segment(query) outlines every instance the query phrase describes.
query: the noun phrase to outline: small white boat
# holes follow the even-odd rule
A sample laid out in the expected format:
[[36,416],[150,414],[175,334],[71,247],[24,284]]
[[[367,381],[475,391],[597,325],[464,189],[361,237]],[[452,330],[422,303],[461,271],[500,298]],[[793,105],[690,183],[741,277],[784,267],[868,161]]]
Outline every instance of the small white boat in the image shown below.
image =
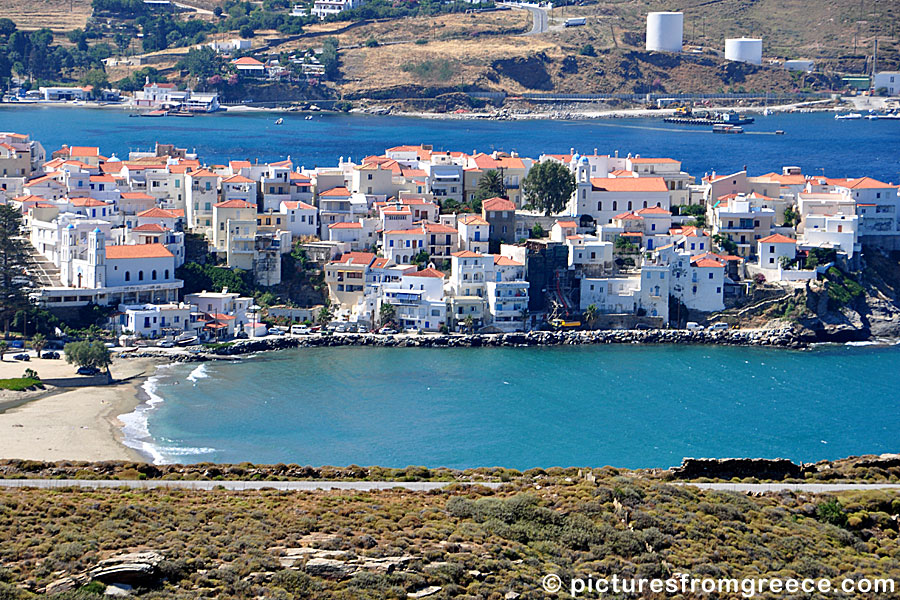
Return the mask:
[[877,120],[881,117],[879,115],[875,114],[870,114],[865,117],[865,118],[869,120]]
[[767,108],[765,108],[763,112],[764,117],[765,116],[769,116],[772,114],[770,110]]
[[854,120],[863,119],[862,114],[858,113],[850,113],[849,114],[839,115],[841,114],[835,115],[835,120]]
[[305,120],[311,120],[313,119],[312,115],[309,115],[305,117]]
[[275,121],[275,125],[282,125],[284,121],[284,119],[283,118],[279,118]]

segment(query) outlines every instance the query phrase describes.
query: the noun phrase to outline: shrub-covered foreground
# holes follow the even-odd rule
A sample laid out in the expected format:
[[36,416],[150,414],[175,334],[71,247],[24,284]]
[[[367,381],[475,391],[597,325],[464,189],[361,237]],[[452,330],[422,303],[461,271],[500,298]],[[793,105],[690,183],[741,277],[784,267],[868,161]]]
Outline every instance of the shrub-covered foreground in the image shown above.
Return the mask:
[[[401,598],[433,586],[441,588],[428,598],[515,598],[544,598],[540,578],[551,571],[567,578],[584,575],[664,577],[680,571],[706,577],[855,577],[900,578],[900,548],[897,531],[900,496],[888,491],[854,492],[825,497],[789,492],[757,496],[707,491],[604,469],[595,482],[566,476],[516,480],[499,490],[453,487],[437,492],[256,492],[153,490],[0,490],[0,599],[28,598],[64,577],[86,573],[101,560],[127,552],[152,551],[162,556],[154,581],[135,588],[141,598]],[[81,578],[77,588],[52,596],[59,599],[98,599],[106,586]]]

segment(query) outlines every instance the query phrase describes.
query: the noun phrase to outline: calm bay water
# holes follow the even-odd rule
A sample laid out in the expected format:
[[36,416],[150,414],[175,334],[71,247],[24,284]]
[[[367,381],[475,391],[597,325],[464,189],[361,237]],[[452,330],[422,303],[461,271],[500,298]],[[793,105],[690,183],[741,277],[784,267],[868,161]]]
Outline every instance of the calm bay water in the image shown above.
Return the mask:
[[[542,153],[566,153],[572,146],[582,152],[631,153],[647,156],[669,156],[683,160],[683,168],[697,177],[711,171],[732,172],[747,166],[754,175],[780,169],[782,165],[800,165],[807,174],[825,173],[834,177],[867,175],[887,181],[900,182],[900,121],[835,121],[832,113],[780,114],[758,118],[756,123],[745,128],[750,132],[786,131],[784,136],[747,134],[739,136],[714,135],[708,129],[665,124],[659,119],[611,119],[580,121],[525,121],[437,120],[387,116],[317,115],[308,122],[300,113],[222,113],[192,118],[129,118],[127,111],[61,107],[0,107],[0,131],[28,132],[50,151],[64,144],[100,146],[105,153],[115,153],[123,159],[131,149],[149,149],[157,141],[194,149],[207,163],[223,163],[230,159],[282,160],[290,155],[295,164],[308,167],[334,165],[341,156],[360,159],[396,145],[426,143],[440,149],[467,151],[517,150],[521,155],[536,157]],[[284,126],[273,125],[277,117],[284,116]]]
[[[179,365],[165,368],[145,386],[152,400],[124,418],[127,440],[158,461],[293,462],[304,464],[465,467],[495,465],[522,468],[559,465],[667,467],[686,457],[782,457],[803,461],[900,450],[900,347],[826,347],[807,352],[719,347],[621,346],[535,349],[308,349],[275,353],[234,364]],[[300,114],[284,114],[285,125],[275,127],[273,113],[220,114],[193,118],[131,119],[125,111],[78,108],[0,107],[0,130],[29,133],[51,151],[62,145],[95,145],[124,158],[130,150],[151,148],[156,141],[188,147],[209,164],[238,159],[269,161],[291,157],[297,166],[335,165],[339,157],[359,159],[395,145],[429,143],[440,149],[491,151],[501,149],[535,157],[544,152],[598,151],[677,157],[692,175],[748,169],[755,175],[797,164],[807,173],[838,177],[868,175],[892,183],[900,180],[900,121],[835,121],[831,113],[760,116],[748,132],[786,131],[786,135],[723,136],[663,123],[658,119],[611,119],[591,121],[454,121],[349,115],[319,115],[307,122]]]
[[155,407],[127,416],[130,442],[164,463],[201,461],[402,466],[410,465],[465,467],[499,465],[516,468],[570,466],[668,467],[687,457],[786,457],[799,462],[900,450],[900,347],[824,347],[806,352],[725,347],[659,346],[608,346],[528,349],[402,349],[342,348],[285,350],[231,364],[178,365],[164,368],[147,386]]

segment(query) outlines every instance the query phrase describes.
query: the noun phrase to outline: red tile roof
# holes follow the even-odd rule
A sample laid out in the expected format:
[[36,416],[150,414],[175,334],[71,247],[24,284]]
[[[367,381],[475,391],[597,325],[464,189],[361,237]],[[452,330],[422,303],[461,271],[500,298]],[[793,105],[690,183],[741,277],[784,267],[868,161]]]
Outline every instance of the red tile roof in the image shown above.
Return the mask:
[[606,192],[668,192],[668,187],[662,177],[644,177],[640,178],[619,177],[615,178],[591,178],[591,182],[593,191]]
[[230,209],[232,208],[241,209],[252,208],[256,208],[255,205],[248,202],[244,200],[238,199],[234,199],[226,201],[217,203],[213,206],[216,208],[226,208]]
[[513,259],[509,257],[501,255],[494,255],[494,261],[495,265],[500,266],[524,266],[524,264]]
[[153,196],[150,195],[143,192],[121,192],[120,195],[122,199],[131,200],[154,200]]
[[781,243],[787,243],[796,244],[797,242],[796,240],[780,234],[774,234],[757,240],[762,243],[772,243],[776,244]]
[[156,223],[147,223],[133,228],[132,231],[137,232],[144,232],[163,233],[168,229]]
[[239,175],[234,175],[228,178],[223,180],[223,183],[255,183],[255,181],[253,180],[238,174]]
[[110,245],[106,246],[106,259],[126,259],[149,258],[158,258],[173,257],[172,253],[162,244],[137,244],[133,245]]
[[460,251],[452,253],[451,256],[459,258],[471,258],[482,257],[483,255],[472,251],[464,250],[465,251]]
[[418,277],[439,278],[443,279],[446,275],[442,272],[432,268],[428,268],[412,273],[408,274],[408,276],[413,277]]
[[329,225],[329,229],[362,229],[362,224],[358,222],[340,222]]
[[164,209],[157,207],[156,207],[143,211],[137,214],[137,217],[156,218],[177,218],[179,215],[174,211]]
[[482,204],[484,210],[491,211],[515,211],[515,204],[510,200],[498,197],[484,200]]
[[325,191],[320,193],[320,197],[349,197],[351,194],[347,188],[342,186],[339,186]]
[[368,266],[372,264],[376,257],[376,255],[372,253],[362,252],[348,252],[350,253],[345,253],[339,258],[331,262],[341,264],[365,265]]
[[660,207],[650,207],[637,210],[636,213],[643,216],[671,216],[671,212]]

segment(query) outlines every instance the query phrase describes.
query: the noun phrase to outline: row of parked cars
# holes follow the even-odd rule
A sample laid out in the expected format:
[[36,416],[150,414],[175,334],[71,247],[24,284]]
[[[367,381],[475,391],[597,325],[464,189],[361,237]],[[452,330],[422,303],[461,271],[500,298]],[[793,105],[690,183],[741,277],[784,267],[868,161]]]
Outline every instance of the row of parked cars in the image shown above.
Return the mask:
[[[728,324],[723,322],[717,322],[709,325],[705,330],[712,331],[724,331],[729,328]],[[704,326],[695,322],[686,322],[686,329],[694,331],[704,330]]]
[[[53,351],[43,352],[40,356],[40,358],[45,359],[59,359],[61,356],[59,352]],[[19,353],[12,356],[13,359],[16,360],[26,362],[30,361],[31,356],[27,353]]]

